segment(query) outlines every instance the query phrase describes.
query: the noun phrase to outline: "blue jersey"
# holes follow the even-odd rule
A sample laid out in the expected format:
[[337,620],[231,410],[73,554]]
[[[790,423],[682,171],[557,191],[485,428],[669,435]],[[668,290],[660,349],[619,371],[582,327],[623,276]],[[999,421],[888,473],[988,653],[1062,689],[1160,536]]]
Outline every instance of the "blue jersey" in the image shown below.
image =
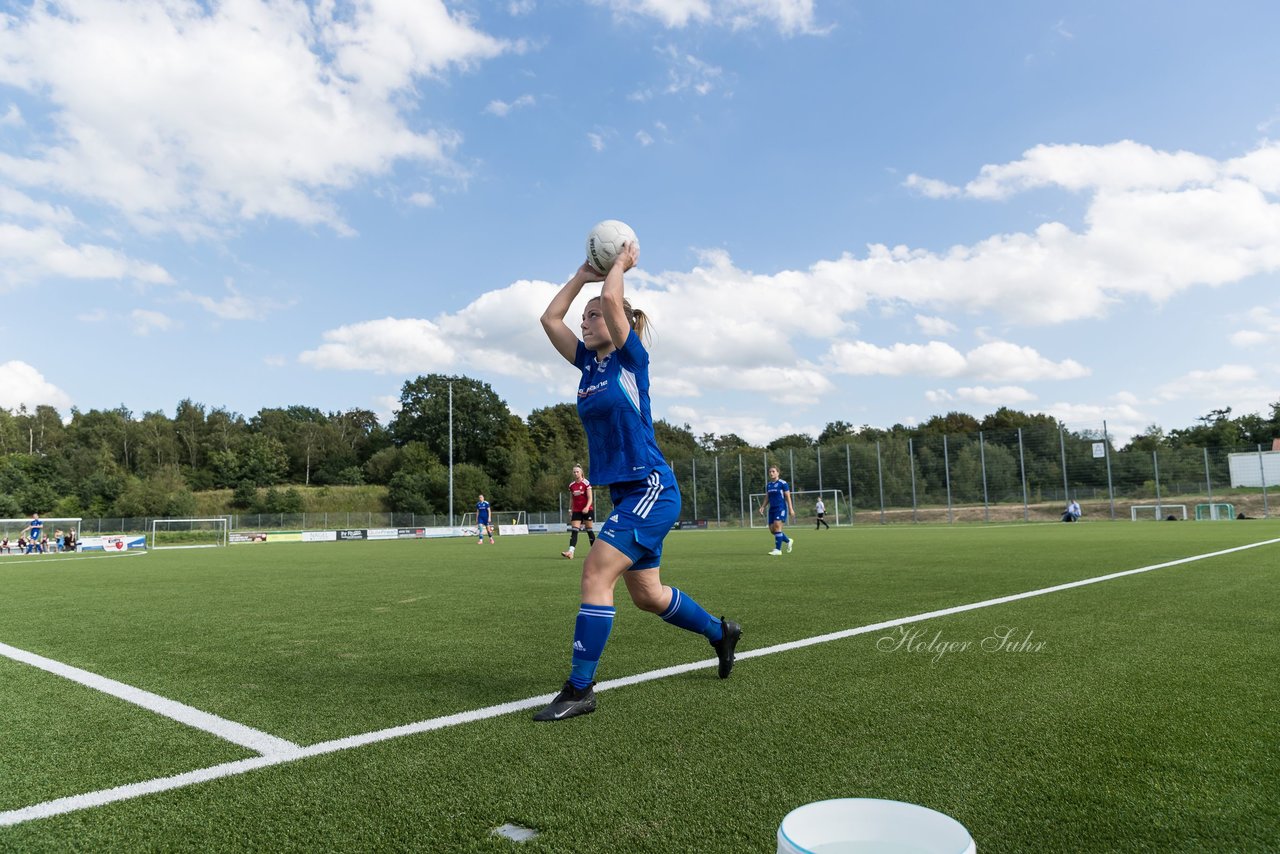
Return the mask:
[[594,353],[579,341],[574,362],[581,372],[578,396],[578,412],[586,433],[592,477],[599,484],[614,484],[644,480],[648,473],[666,465],[655,439],[649,397],[649,354],[634,331],[630,331],[624,346],[598,361]]
[[768,483],[766,487],[769,504],[770,512],[787,511],[787,502],[784,493],[790,492],[790,488],[786,481],[780,479]]
[[477,502],[477,510],[478,524],[488,524],[490,520],[490,502],[484,501]]
[[42,520],[35,519],[30,522],[30,533],[32,541],[39,542],[42,537]]

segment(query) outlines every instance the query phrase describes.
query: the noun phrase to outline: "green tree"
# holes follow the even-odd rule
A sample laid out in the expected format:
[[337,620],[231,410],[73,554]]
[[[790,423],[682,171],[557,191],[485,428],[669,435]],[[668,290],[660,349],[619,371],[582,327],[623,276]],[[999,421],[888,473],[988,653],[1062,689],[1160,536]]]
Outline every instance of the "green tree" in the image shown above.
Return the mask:
[[484,466],[492,449],[501,443],[509,426],[511,414],[508,408],[487,383],[465,377],[432,374],[404,382],[400,397],[400,407],[390,425],[390,431],[396,443],[402,446],[413,441],[421,442],[432,450],[440,462],[448,463],[450,444],[450,387],[452,387],[452,430],[454,462]]

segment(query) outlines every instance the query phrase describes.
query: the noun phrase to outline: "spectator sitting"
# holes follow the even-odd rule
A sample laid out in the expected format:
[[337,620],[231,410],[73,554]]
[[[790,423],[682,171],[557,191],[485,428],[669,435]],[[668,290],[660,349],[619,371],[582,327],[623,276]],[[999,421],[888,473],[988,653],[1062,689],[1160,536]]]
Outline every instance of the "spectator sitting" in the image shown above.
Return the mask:
[[25,553],[27,548],[27,542],[25,536],[20,535],[17,541],[18,554],[22,554]]
[[76,552],[77,548],[76,538],[76,534],[74,530],[68,530],[65,535],[64,540],[64,547],[67,552]]
[[12,554],[12,549],[8,537],[4,536],[0,541],[0,553],[7,554]]
[[1082,514],[1080,506],[1076,500],[1072,499],[1063,513],[1061,519],[1062,522],[1075,522],[1079,520]]

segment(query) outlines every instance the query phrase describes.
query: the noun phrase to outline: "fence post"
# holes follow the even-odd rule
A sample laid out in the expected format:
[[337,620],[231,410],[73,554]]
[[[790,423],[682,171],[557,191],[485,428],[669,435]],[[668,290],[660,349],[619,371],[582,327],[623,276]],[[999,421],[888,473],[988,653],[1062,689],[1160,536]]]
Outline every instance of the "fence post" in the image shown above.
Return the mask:
[[691,458],[691,473],[693,496],[693,517],[696,521],[698,517],[697,506],[697,489],[696,466],[696,458]]
[[1264,461],[1262,454],[1262,445],[1258,443],[1257,447],[1260,476],[1264,509],[1264,518],[1269,518],[1269,513],[1267,489]]
[[909,438],[908,442],[909,460],[910,475],[911,481],[912,507],[912,518],[914,523],[918,523],[918,509],[916,479],[914,467],[914,460],[913,439]]
[[1028,491],[1026,475],[1022,428],[1017,428],[1018,435],[1019,455],[1023,498],[1024,506],[1024,522],[1029,522],[1029,514]]
[[944,457],[944,471],[947,497],[948,523],[953,525],[954,519],[952,504],[952,496],[949,469],[949,463],[948,440],[945,433],[943,437]]
[[822,462],[821,447],[819,443],[816,447],[817,474],[818,480],[818,488],[820,494],[823,488]]
[[744,487],[744,470],[742,454],[738,453],[738,460],[740,497],[740,511],[739,524],[745,526],[748,521],[746,514],[745,496]]
[[1210,519],[1216,519],[1216,515],[1214,511],[1213,504],[1212,490],[1208,450],[1206,446],[1203,451],[1206,479],[1206,485],[1208,498]]
[[794,487],[796,483],[794,464],[794,448],[788,448],[789,460],[789,464],[790,474],[789,483]]
[[985,448],[983,432],[979,431],[980,451],[980,464],[982,477],[984,508],[984,522],[990,522],[989,513],[989,501],[987,475],[985,467]]
[[716,501],[716,511],[717,527],[721,527],[721,505],[720,484],[718,464],[718,456],[713,457]]
[[1068,503],[1070,498],[1067,467],[1067,463],[1065,453],[1065,442],[1063,429],[1060,425],[1059,430],[1060,448],[1064,488],[1063,503]]
[[848,485],[849,489],[848,494],[848,504],[849,510],[848,515],[849,523],[852,524],[854,519],[853,508],[853,488],[850,445],[846,442],[846,458]]
[[885,506],[883,482],[883,472],[880,441],[876,441],[877,466],[879,487],[880,513],[880,523],[885,525]]
[[1163,514],[1161,502],[1161,493],[1159,479],[1158,460],[1157,451],[1153,449],[1152,455],[1153,457],[1153,468],[1156,497],[1156,521],[1163,521]]
[[1110,455],[1110,447],[1109,438],[1106,421],[1103,421],[1104,443],[1104,453],[1105,453],[1111,520],[1116,521],[1115,503],[1114,492],[1112,482],[1112,473]]

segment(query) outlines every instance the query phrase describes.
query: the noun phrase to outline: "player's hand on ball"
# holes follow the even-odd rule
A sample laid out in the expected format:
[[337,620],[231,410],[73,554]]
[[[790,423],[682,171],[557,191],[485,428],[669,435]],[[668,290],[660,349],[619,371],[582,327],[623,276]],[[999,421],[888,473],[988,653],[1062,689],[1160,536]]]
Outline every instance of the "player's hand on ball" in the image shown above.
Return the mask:
[[585,260],[576,273],[576,278],[580,281],[585,283],[590,282],[599,282],[605,279],[605,274],[599,272],[588,262]]
[[638,262],[639,252],[639,248],[637,243],[629,241],[623,244],[614,261],[614,266],[622,265],[622,271],[625,273],[634,267]]

